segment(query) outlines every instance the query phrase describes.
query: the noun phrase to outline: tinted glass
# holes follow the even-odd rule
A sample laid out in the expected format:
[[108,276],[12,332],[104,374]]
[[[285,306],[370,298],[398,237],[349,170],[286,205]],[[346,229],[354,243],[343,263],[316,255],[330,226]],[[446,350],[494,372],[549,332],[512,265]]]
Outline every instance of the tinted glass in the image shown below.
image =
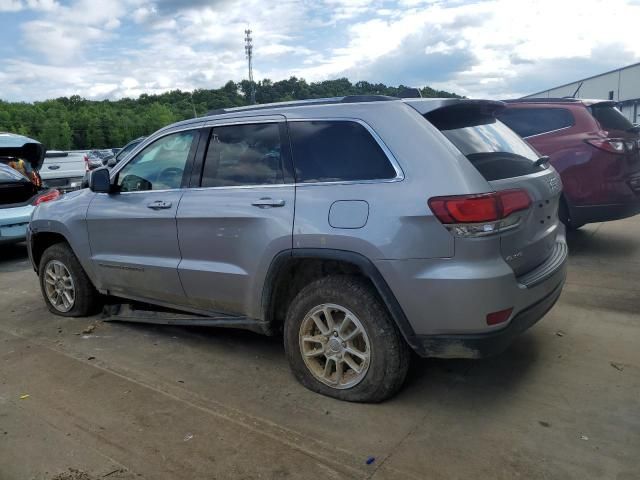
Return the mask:
[[180,188],[192,144],[196,133],[191,131],[177,133],[165,136],[152,143],[140,152],[119,172],[117,184],[122,192],[137,191],[175,189]]
[[279,184],[284,183],[283,172],[283,156],[281,152],[280,130],[278,124],[274,123],[236,125],[213,128],[207,151],[201,185],[207,187]]
[[545,167],[534,165],[540,156],[512,130],[491,115],[473,107],[468,109],[460,108],[439,109],[424,116],[433,124],[462,152],[476,169],[489,181],[528,175]]
[[289,127],[297,181],[302,182],[348,181],[357,180],[390,179],[396,176],[395,170],[381,148],[365,127],[356,122],[344,121],[305,121],[301,122],[290,122]]
[[498,118],[521,136],[526,137],[565,128],[574,125],[574,118],[569,110],[561,108],[510,108],[501,113]]
[[609,129],[625,131],[633,128],[633,124],[624,116],[620,110],[610,105],[594,105],[590,107],[591,113],[599,123],[603,129],[609,130]]

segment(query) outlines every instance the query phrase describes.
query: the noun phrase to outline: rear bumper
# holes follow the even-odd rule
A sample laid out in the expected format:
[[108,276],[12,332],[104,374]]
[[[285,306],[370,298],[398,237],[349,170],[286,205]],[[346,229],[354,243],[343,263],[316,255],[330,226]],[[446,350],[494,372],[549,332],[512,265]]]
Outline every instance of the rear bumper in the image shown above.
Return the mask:
[[562,291],[563,283],[561,283],[548,295],[533,305],[517,314],[511,321],[508,326],[500,330],[492,332],[477,334],[449,335],[429,335],[416,337],[416,352],[423,357],[452,358],[481,358],[496,355],[502,352],[511,344],[514,339],[536,323],[554,306]]
[[26,240],[26,234],[31,215],[34,208],[32,205],[27,205],[20,207],[12,208],[0,210],[0,244],[7,244],[20,242]]
[[[384,261],[377,262],[376,266],[393,292],[410,327],[401,329],[408,343],[422,357],[461,358],[475,358],[498,353],[505,348],[514,337],[538,321],[553,305],[560,294],[566,278],[568,252],[563,230],[558,232],[554,249],[546,262],[527,274],[517,278],[502,257],[479,258],[467,260],[453,258],[449,259]],[[487,325],[487,314],[512,309],[511,317],[505,322],[495,325]]]
[[578,225],[582,224],[616,220],[627,218],[640,213],[640,198],[638,200],[626,203],[598,205],[580,206],[570,206],[572,219]]

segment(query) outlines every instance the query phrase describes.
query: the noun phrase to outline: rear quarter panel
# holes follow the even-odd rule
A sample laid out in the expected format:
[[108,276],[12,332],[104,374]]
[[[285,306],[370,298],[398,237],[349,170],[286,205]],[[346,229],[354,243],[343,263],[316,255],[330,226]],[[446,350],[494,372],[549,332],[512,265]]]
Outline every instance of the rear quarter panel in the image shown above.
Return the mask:
[[[299,111],[284,112],[288,119],[359,119],[374,130],[402,170],[402,178],[394,181],[351,182],[316,184],[298,184],[296,190],[296,205],[293,242],[294,248],[325,248],[352,251],[372,259],[446,258],[454,255],[454,239],[433,215],[428,206],[428,199],[433,196],[484,192],[491,191],[490,186],[460,152],[436,129],[413,109],[400,101],[374,104],[340,105],[332,106],[330,110],[321,107],[309,108]],[[368,218],[362,228],[336,228],[330,225],[329,214],[334,201],[357,200],[366,202],[369,207]]]

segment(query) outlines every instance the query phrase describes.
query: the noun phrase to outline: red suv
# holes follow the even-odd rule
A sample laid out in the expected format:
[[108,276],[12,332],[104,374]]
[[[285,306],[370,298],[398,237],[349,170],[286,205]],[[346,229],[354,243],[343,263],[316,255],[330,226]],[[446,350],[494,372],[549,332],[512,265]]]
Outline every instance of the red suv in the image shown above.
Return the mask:
[[566,98],[557,99],[545,98],[532,98],[506,101],[507,107],[498,118],[525,139],[542,154],[548,156],[551,163],[560,174],[564,185],[564,193],[559,212],[562,220],[568,228],[578,228],[587,223],[621,219],[640,213],[640,127],[631,123],[615,106],[615,102],[609,101]]

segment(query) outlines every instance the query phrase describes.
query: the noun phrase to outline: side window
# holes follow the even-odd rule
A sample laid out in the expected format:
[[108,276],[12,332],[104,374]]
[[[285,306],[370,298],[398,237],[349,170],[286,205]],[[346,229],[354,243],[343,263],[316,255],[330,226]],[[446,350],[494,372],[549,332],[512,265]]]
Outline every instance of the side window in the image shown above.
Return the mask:
[[119,172],[117,183],[121,192],[175,189],[181,188],[184,172],[196,132],[192,131],[171,134],[163,137],[150,144],[140,152]]
[[261,185],[280,184],[284,183],[284,158],[280,136],[280,126],[276,123],[258,123],[254,124],[219,126],[212,129],[204,165],[201,186],[208,187]]
[[527,137],[557,130],[568,127],[573,126],[575,122],[573,116],[569,110],[561,108],[509,108],[499,115],[499,119],[522,137]]
[[379,145],[363,125],[350,121],[295,121],[289,123],[289,127],[297,182],[317,182],[368,180],[394,178],[397,173]]

